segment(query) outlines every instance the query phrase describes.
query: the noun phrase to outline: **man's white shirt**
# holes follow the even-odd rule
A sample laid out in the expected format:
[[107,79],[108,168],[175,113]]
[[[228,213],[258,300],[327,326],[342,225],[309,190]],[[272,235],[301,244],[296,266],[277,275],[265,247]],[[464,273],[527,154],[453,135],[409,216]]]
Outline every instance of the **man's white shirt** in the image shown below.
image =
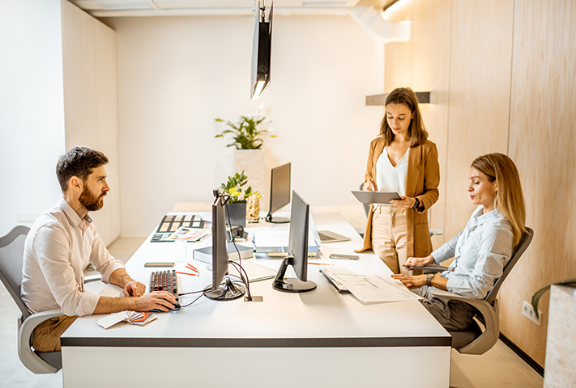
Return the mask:
[[88,214],[83,220],[62,197],[57,205],[42,214],[35,222],[27,236],[25,244],[21,295],[29,310],[33,313],[54,309],[61,309],[64,315],[80,316],[93,314],[99,299],[99,295],[84,290],[84,270],[89,262],[102,276],[102,281],[108,284],[111,273],[120,268],[125,268],[124,264],[110,255],[90,219]]

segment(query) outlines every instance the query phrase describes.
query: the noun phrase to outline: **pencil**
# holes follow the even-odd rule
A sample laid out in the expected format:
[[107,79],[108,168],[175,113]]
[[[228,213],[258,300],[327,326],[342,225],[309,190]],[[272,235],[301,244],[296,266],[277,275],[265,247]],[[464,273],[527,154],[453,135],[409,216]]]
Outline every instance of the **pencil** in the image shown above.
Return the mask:
[[197,274],[190,273],[184,272],[182,272],[176,271],[176,273],[181,274],[193,276],[200,276]]

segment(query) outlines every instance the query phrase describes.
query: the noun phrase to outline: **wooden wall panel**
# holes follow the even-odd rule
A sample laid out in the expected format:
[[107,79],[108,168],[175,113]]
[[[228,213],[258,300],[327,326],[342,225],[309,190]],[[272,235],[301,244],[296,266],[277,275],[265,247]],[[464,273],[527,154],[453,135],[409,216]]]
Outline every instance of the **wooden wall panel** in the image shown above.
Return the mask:
[[[411,38],[409,42],[399,43],[390,43],[385,45],[385,91],[389,92],[397,87],[408,86],[417,91],[432,91],[432,104],[424,104],[420,106],[424,121],[430,136],[430,140],[437,144],[439,155],[439,161],[441,168],[440,197],[437,203],[430,209],[430,227],[444,231],[446,171],[447,142],[450,64],[450,40],[452,0],[412,0],[404,3],[389,15],[389,20],[395,21],[406,20],[411,20]],[[445,235],[433,237],[433,245],[438,248],[444,241]]]
[[514,44],[510,121],[510,137],[509,154],[518,165],[527,204],[527,224],[535,230],[535,236],[531,246],[513,270],[501,289],[501,332],[539,363],[544,365],[546,347],[548,294],[541,299],[540,309],[544,313],[541,326],[535,325],[521,314],[521,301],[530,301],[532,294],[542,287],[558,281],[576,277],[576,203],[574,195],[576,191],[576,122],[574,118],[576,107],[576,2],[569,0],[548,2],[534,1],[515,1]]
[[511,62],[512,58],[513,0],[493,0],[481,1],[453,0],[452,28],[450,96],[448,138],[448,149],[446,183],[446,240],[456,235],[464,226],[475,208],[471,203],[467,190],[470,163],[479,155],[494,152],[507,153]]

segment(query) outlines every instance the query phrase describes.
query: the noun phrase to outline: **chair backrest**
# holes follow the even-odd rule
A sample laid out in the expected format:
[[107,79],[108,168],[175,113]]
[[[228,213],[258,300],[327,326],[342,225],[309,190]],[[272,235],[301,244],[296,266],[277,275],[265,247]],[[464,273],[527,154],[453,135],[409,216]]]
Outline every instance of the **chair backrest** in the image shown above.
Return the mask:
[[30,228],[23,226],[16,226],[6,235],[0,238],[0,279],[7,289],[20,309],[25,320],[30,314],[20,295],[22,279],[23,256],[25,240]]
[[[362,203],[366,217],[369,217],[370,209],[370,205],[363,203]],[[364,182],[362,182],[359,187],[359,190],[363,190]]]
[[486,296],[485,300],[491,304],[492,304],[503,282],[530,244],[534,235],[534,231],[530,228],[526,227],[527,232],[525,232],[520,243],[517,247],[507,265],[504,267],[502,276],[496,281],[492,290]]

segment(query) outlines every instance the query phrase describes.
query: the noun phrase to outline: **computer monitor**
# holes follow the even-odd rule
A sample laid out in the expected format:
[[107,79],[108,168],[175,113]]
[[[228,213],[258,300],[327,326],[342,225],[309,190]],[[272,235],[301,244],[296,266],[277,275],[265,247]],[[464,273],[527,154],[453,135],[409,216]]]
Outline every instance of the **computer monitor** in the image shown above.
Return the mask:
[[228,274],[228,264],[227,239],[225,216],[225,203],[231,198],[220,190],[214,190],[215,200],[212,206],[212,284],[208,286],[204,289],[204,296],[210,299],[219,301],[232,300],[242,297],[245,293],[245,289],[242,285],[232,282]]
[[277,223],[286,223],[290,222],[290,219],[278,217],[273,218],[271,214],[290,203],[291,183],[291,162],[283,165],[276,167],[271,170],[270,202],[269,211],[266,217],[266,222]]
[[[309,207],[309,204],[295,191],[293,191],[289,240],[288,255],[283,261],[278,271],[273,283],[273,288],[280,291],[297,293],[310,291],[316,289],[316,284],[312,281],[307,280],[308,250]],[[298,278],[284,278],[288,265],[292,265]]]

